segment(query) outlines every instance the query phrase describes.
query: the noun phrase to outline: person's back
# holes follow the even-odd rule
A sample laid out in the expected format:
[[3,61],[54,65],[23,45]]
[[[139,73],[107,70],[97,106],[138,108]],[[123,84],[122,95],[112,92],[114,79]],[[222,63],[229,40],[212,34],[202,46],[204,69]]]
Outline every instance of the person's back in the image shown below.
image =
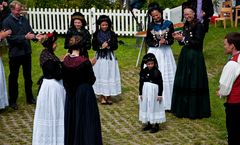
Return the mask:
[[64,141],[66,145],[80,144],[83,145],[102,145],[102,140],[100,119],[99,112],[96,100],[96,97],[93,90],[92,85],[95,81],[95,76],[92,67],[92,65],[88,58],[80,55],[80,50],[83,46],[81,42],[82,41],[81,36],[74,36],[70,39],[70,43],[73,42],[70,46],[71,54],[65,57],[63,61],[63,78],[64,86],[67,92],[66,98],[65,111],[65,134]]

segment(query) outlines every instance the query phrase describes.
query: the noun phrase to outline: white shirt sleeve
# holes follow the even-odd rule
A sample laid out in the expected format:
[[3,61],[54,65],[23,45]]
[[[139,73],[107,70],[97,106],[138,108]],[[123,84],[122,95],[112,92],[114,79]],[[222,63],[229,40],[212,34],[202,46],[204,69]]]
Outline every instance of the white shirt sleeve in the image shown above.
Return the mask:
[[224,67],[221,75],[219,83],[220,83],[219,90],[219,92],[221,96],[225,96],[229,95],[232,89],[233,84],[238,76],[240,75],[240,64],[234,61],[229,61]]

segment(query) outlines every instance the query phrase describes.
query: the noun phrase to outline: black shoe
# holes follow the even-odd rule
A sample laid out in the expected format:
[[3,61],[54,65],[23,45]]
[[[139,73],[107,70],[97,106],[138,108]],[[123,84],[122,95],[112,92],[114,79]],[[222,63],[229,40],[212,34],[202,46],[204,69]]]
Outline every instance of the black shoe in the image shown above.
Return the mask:
[[155,133],[159,131],[159,126],[160,125],[156,124],[150,129],[150,133]]
[[16,110],[18,110],[18,105],[15,103],[13,104],[8,105],[13,109]]
[[33,98],[29,100],[27,100],[27,104],[36,104],[36,100]]
[[150,130],[152,127],[153,126],[149,123],[143,127],[142,130],[145,131]]

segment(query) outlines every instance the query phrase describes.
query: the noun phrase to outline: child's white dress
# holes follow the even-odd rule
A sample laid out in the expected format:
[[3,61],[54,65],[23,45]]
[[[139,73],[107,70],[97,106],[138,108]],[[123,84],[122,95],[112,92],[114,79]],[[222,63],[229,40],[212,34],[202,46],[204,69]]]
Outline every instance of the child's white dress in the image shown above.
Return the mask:
[[158,91],[158,85],[153,83],[148,82],[144,82],[142,90],[142,101],[139,97],[139,120],[143,123],[151,122],[150,123],[150,124],[161,123],[166,122],[165,111],[164,107],[163,100],[161,102],[157,101]]

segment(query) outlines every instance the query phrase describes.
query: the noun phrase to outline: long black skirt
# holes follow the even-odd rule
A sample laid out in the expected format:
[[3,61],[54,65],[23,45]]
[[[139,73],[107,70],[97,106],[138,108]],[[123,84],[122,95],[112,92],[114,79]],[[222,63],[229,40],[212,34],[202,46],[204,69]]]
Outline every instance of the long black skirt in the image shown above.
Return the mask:
[[204,59],[203,54],[201,50],[196,50],[185,47],[184,46],[179,57],[179,59],[175,77],[173,91],[172,103],[171,110],[174,115],[178,117],[194,118],[192,119],[199,118],[210,117],[211,113],[210,108],[210,101],[208,84],[208,80],[206,68]]
[[102,139],[101,130],[100,117],[96,99],[92,86],[88,84],[82,84],[78,86],[75,96],[69,96],[67,93],[65,108],[65,138],[64,136],[65,141],[65,145],[102,145]]

